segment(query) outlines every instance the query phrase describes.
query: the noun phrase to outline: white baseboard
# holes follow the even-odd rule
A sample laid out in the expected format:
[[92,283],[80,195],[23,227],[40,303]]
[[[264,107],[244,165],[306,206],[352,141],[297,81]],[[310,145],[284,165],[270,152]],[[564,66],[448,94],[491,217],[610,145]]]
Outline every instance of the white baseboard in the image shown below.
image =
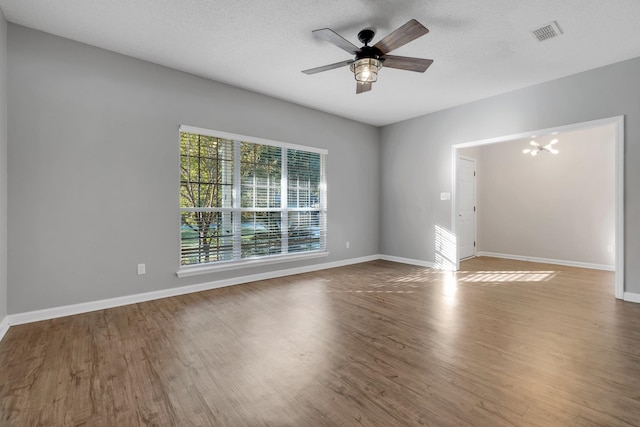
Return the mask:
[[230,286],[257,281],[304,273],[366,262],[380,259],[380,255],[374,255],[350,259],[328,263],[319,264],[239,277],[193,285],[185,286],[150,292],[89,302],[8,315],[5,319],[7,326],[16,325],[57,318],[99,310],[143,302]]
[[432,262],[420,260],[406,258],[387,255],[379,255],[379,259],[400,263],[413,265],[431,268],[435,268],[435,264]]
[[626,292],[624,292],[623,296],[623,300],[626,301],[636,303],[640,303],[640,294],[636,293]]
[[9,316],[5,316],[0,323],[0,342],[8,330],[10,326],[9,320]]
[[475,256],[483,256],[507,259],[550,264],[591,269],[610,271],[615,271],[615,265],[606,265],[562,260],[516,255],[478,251]]

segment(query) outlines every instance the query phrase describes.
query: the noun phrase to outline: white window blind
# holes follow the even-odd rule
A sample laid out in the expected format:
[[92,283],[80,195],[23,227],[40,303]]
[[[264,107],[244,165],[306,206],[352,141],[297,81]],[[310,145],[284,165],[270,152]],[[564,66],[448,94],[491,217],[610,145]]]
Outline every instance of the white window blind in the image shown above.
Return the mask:
[[271,258],[310,252],[326,252],[326,216],[325,151],[271,142],[211,131],[181,127],[180,136],[180,153],[181,265],[186,266],[241,261],[247,259]]

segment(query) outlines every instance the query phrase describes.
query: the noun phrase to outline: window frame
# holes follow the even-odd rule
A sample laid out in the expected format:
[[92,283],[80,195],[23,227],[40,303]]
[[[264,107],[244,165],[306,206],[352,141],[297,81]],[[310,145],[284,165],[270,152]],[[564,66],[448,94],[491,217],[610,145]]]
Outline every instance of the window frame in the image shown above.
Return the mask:
[[[329,255],[327,247],[327,202],[326,161],[328,154],[328,150],[320,148],[306,146],[242,135],[185,125],[179,125],[179,133],[190,133],[233,141],[236,147],[243,142],[282,148],[283,159],[287,158],[287,149],[320,154],[321,158],[320,177],[320,192],[317,209],[309,209],[320,213],[320,248],[316,250],[288,253],[288,249],[284,253],[258,256],[247,258],[196,264],[182,265],[182,238],[179,239],[178,250],[178,263],[179,267],[176,273],[178,277],[184,277],[221,271],[286,262],[324,257]],[[228,210],[233,212],[234,218],[239,218],[242,212],[259,211],[274,211],[281,212],[283,218],[288,218],[290,213],[304,211],[306,208],[293,208],[288,206],[286,194],[288,190],[287,161],[282,164],[283,171],[282,175],[283,179],[281,183],[282,199],[280,208],[243,208],[240,203],[240,195],[241,191],[239,165],[234,171],[234,175],[232,192],[233,208],[182,208],[178,202],[180,217],[182,213],[202,209],[215,211]],[[240,162],[239,155],[239,149],[234,148],[234,162]],[[283,233],[283,249],[287,244],[286,235],[288,231]],[[234,232],[234,245],[238,244],[236,237]],[[180,190],[177,195],[180,201]],[[179,219],[178,228],[182,225]]]

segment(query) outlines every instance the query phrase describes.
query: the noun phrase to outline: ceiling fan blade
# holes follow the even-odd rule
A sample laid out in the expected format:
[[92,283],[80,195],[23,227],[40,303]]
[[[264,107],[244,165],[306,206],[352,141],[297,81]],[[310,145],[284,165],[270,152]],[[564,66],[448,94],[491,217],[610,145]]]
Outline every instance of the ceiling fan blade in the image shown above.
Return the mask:
[[433,60],[429,59],[407,57],[391,55],[387,55],[383,57],[384,58],[383,67],[388,68],[393,68],[417,72],[425,72],[433,62]]
[[360,48],[359,48],[332,30],[328,28],[325,28],[312,31],[313,34],[318,37],[333,44],[338,47],[353,55],[360,52]]
[[372,89],[372,83],[370,82],[363,83],[357,82],[356,93],[357,94],[358,94],[369,91]]
[[417,21],[412,19],[376,43],[374,47],[380,50],[384,55],[410,42],[423,35],[427,34],[429,30]]
[[330,64],[323,66],[310,69],[304,70],[302,72],[309,75],[333,69],[338,68],[349,65],[355,61],[353,60],[347,60],[336,63]]

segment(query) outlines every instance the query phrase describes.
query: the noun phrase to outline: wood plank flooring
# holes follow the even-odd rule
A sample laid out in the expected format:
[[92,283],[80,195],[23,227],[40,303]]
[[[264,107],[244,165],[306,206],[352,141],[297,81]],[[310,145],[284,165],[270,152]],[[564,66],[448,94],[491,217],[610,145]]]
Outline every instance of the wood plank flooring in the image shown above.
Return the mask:
[[12,327],[0,344],[0,426],[571,426],[640,426],[640,305],[613,299],[613,273],[550,265],[484,258],[465,261],[457,274],[382,261],[287,277]]

